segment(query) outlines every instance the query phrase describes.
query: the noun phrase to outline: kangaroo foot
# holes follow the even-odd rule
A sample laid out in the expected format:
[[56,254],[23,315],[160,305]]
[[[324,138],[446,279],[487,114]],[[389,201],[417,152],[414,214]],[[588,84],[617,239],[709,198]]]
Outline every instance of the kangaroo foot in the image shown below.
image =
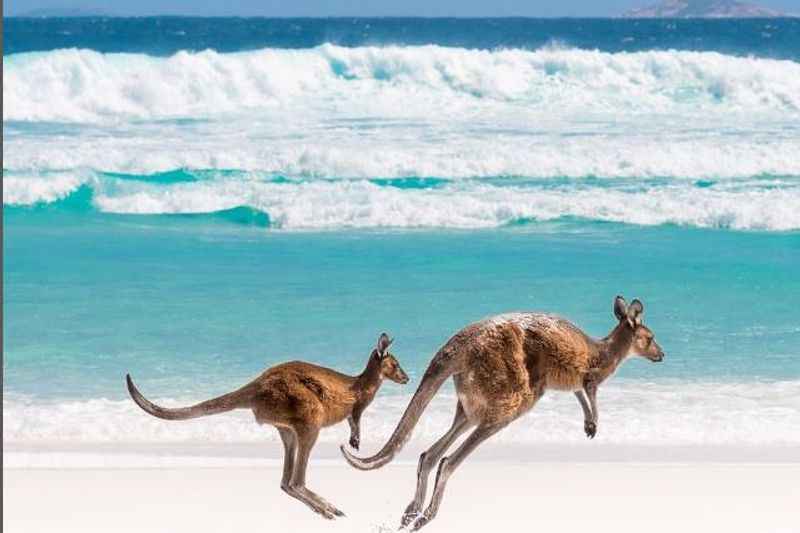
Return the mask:
[[427,513],[423,513],[414,523],[410,531],[417,531],[423,527],[431,521],[434,517],[429,517]]
[[[316,513],[329,520],[333,519],[337,516],[332,507],[330,508],[317,500],[308,493],[312,492],[302,487],[286,487],[282,489],[292,497],[300,501]],[[340,514],[342,512],[337,509]]]
[[401,524],[400,529],[408,527],[413,521],[419,517],[421,511],[421,507],[416,501],[412,501],[405,510],[403,515],[401,519]]
[[[431,502],[422,514],[419,515],[417,520],[414,523],[410,531],[417,531],[426,525],[433,520],[437,516],[438,512],[439,502]],[[443,461],[447,461],[446,457]]]
[[334,506],[330,504],[327,504],[326,509],[333,513],[335,516],[340,517],[344,517],[346,516],[344,512]]
[[334,519],[335,516],[330,510],[310,504],[309,503],[309,507],[324,518],[330,520]]
[[316,502],[310,501],[300,498],[298,498],[306,504],[311,510],[320,515],[324,518],[330,520],[335,519],[335,514],[331,510],[321,505]]
[[304,487],[303,490],[307,495],[310,498],[316,501],[322,508],[336,516],[342,517],[345,516],[345,513],[319,495],[309,489]]
[[588,438],[592,439],[595,437],[597,430],[597,425],[592,421],[587,420],[584,424],[584,429],[586,434]]

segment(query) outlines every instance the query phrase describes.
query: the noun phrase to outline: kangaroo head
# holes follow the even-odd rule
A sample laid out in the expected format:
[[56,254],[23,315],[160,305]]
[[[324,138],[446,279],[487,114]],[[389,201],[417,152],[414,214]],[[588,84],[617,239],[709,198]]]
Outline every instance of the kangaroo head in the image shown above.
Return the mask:
[[406,384],[409,380],[408,376],[401,367],[395,356],[388,351],[393,339],[390,339],[386,333],[382,333],[378,340],[376,347],[373,351],[373,357],[377,358],[380,364],[380,372],[382,377],[400,384]]
[[633,335],[629,351],[629,354],[644,357],[654,362],[662,361],[664,357],[664,352],[655,340],[653,332],[642,323],[643,315],[643,304],[638,299],[634,299],[629,306],[622,296],[616,296],[614,304],[614,313],[616,317],[620,322],[620,326],[627,328],[631,331]]

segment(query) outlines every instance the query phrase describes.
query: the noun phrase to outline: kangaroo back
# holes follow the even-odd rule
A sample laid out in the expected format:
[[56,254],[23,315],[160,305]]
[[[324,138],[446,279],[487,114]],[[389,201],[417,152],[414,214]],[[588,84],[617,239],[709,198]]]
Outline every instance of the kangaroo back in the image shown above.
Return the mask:
[[402,417],[390,438],[378,453],[368,458],[360,458],[351,454],[343,445],[339,448],[350,465],[361,470],[371,470],[379,468],[390,462],[401,449],[410,437],[413,430],[423,412],[435,394],[441,386],[454,372],[454,363],[447,345],[438,352],[429,365],[423,377],[419,386],[408,405]]
[[129,374],[126,377],[128,390],[134,402],[146,412],[156,417],[168,420],[183,420],[201,417],[226,412],[234,409],[250,407],[255,391],[255,384],[251,383],[233,392],[197,404],[193,406],[180,408],[167,408],[156,405],[145,398],[138,390]]

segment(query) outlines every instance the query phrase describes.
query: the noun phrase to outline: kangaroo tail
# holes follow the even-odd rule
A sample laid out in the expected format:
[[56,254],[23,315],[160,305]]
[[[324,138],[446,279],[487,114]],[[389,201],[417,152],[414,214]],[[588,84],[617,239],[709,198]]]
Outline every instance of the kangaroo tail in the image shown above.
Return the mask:
[[244,408],[249,406],[253,396],[252,384],[247,385],[233,392],[202,402],[190,407],[178,408],[167,408],[156,405],[145,398],[139,391],[134,384],[131,377],[128,373],[126,377],[128,390],[135,403],[146,412],[158,418],[169,420],[183,420],[201,417],[226,412],[238,408]]
[[369,458],[361,458],[353,455],[342,445],[340,449],[348,463],[359,470],[371,470],[379,468],[390,462],[401,449],[410,437],[413,430],[424,410],[443,383],[454,373],[453,364],[443,350],[435,356],[425,373],[418,388],[408,405],[401,419],[390,438],[379,452]]

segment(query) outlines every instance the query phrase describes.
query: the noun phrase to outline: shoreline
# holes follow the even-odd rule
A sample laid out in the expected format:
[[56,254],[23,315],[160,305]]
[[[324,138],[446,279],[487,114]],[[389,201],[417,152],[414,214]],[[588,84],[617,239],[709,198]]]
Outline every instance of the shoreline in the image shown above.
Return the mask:
[[[7,443],[3,445],[3,470],[30,470],[53,469],[76,470],[85,469],[118,470],[171,468],[176,469],[262,468],[281,467],[283,454],[280,444],[266,440],[262,443],[113,444],[109,443],[89,444],[44,443],[35,445]],[[506,443],[487,443],[473,454],[471,461],[486,464],[566,464],[713,465],[800,465],[800,449],[789,444],[709,446],[691,445],[636,446],[587,441],[580,444],[568,444],[510,445]],[[345,465],[336,443],[318,443],[312,453],[311,464],[330,466]],[[433,443],[416,439],[400,452],[393,464],[416,467],[418,455]],[[361,448],[360,455],[370,455],[383,443],[367,441]]]

